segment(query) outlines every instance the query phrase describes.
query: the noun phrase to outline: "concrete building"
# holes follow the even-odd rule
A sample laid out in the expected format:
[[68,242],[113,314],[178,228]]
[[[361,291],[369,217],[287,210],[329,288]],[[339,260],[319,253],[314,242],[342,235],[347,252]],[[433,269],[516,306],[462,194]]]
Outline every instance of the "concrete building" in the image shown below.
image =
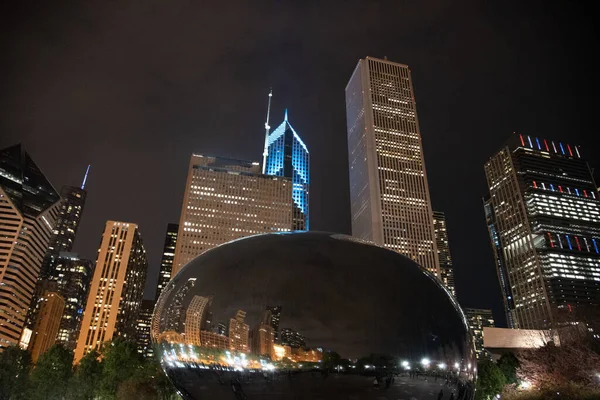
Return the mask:
[[206,327],[206,320],[209,310],[211,299],[208,297],[194,295],[189,304],[186,310],[185,327],[185,339],[186,343],[194,345],[201,345],[201,330]]
[[257,355],[262,356],[272,357],[273,352],[273,348],[275,341],[274,329],[269,325],[261,322],[260,324],[255,327],[252,333],[252,345],[251,347],[252,353]]
[[600,306],[600,203],[593,178],[588,165],[577,146],[561,142],[514,133],[501,150],[491,157],[485,165],[485,171],[490,193],[484,201],[484,207],[509,327],[523,329],[548,329],[554,326],[557,313],[568,312],[578,308],[595,307]]
[[230,349],[233,351],[243,352],[245,353],[249,351],[249,325],[244,322],[246,315],[246,311],[238,310],[234,318],[231,318],[229,324],[229,331]]
[[39,312],[33,330],[32,341],[29,345],[31,352],[32,361],[36,363],[40,356],[46,352],[51,347],[55,344],[61,321],[65,305],[65,301],[61,294],[57,292],[46,291],[39,300],[40,304]]
[[176,275],[180,268],[197,256],[214,247],[232,240],[261,233],[292,231],[292,181],[286,177],[262,175],[259,163],[218,157],[209,157],[195,154],[191,157],[179,226],[172,276]]
[[6,347],[20,344],[28,310],[32,302],[35,288],[45,254],[53,234],[53,229],[60,207],[60,196],[29,155],[20,144],[0,150],[0,351]]
[[495,327],[492,311],[488,309],[484,309],[464,308],[463,311],[465,312],[470,330],[473,338],[478,360],[491,359],[490,355],[484,348],[484,328],[491,328]]
[[444,212],[433,211],[433,215],[434,229],[438,256],[440,267],[440,279],[449,292],[456,296],[456,292],[454,280],[454,273],[453,269],[448,236],[446,218]]
[[98,349],[102,343],[109,341],[116,336],[135,339],[136,335],[136,325],[139,314],[148,265],[145,250],[137,224],[113,221],[107,221],[98,253],[97,261],[88,297],[74,358],[76,363],[88,352],[93,349]]
[[410,71],[408,66],[385,60],[368,57],[359,61],[346,87],[346,105],[351,211],[352,235],[406,255],[438,277],[440,272],[433,222],[433,218],[422,144]]

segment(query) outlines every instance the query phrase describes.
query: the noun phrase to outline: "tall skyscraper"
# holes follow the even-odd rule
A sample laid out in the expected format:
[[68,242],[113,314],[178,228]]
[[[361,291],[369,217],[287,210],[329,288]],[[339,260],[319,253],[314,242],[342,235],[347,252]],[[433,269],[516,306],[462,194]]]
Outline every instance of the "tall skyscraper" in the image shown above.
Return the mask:
[[238,310],[234,318],[231,318],[229,324],[229,335],[230,346],[231,350],[241,352],[249,352],[249,325],[245,323],[246,311]]
[[123,222],[107,221],[101,243],[78,339],[74,358],[77,363],[90,350],[99,348],[101,344],[117,336],[134,339],[136,335],[136,325],[139,314],[148,265],[146,254],[137,224]]
[[269,325],[261,321],[253,330],[252,335],[252,344],[251,349],[253,354],[271,357],[273,353],[273,347],[275,343],[274,338],[274,333],[273,328]]
[[223,243],[246,236],[262,233],[292,231],[292,181],[286,177],[262,175],[259,163],[218,157],[210,157],[194,154],[191,158],[181,214],[172,274],[174,277],[181,267],[205,251]]
[[456,296],[455,284],[454,283],[454,275],[450,250],[445,215],[443,212],[433,211],[434,233],[435,231],[436,244],[440,268],[440,279],[449,292]]
[[280,338],[280,344],[283,346],[288,346],[291,348],[296,348],[305,347],[306,343],[305,338],[301,333],[289,328],[282,328]]
[[37,362],[38,358],[43,354],[51,347],[55,344],[60,325],[65,304],[65,300],[60,293],[53,291],[45,291],[40,300],[40,308],[36,322],[33,328],[33,342],[29,345],[33,362]]
[[463,310],[466,315],[469,327],[470,327],[477,355],[478,360],[491,359],[490,353],[484,349],[483,328],[486,327],[495,327],[492,311],[488,309],[482,309],[464,308]]
[[40,275],[40,279],[46,279],[54,276],[56,262],[61,252],[71,252],[80,223],[87,194],[85,187],[90,166],[88,166],[82,185],[80,187],[68,186],[63,186],[60,191],[61,201],[59,214],[54,229],[54,233],[45,256],[43,267]]
[[[266,125],[267,131],[265,141],[265,150],[266,156],[264,160],[265,165],[263,168],[265,174],[275,176],[291,178],[293,185],[292,193],[293,201],[293,230],[309,230],[309,188],[310,178],[309,151],[304,143],[288,121],[288,114],[286,109],[284,120],[274,131],[269,133],[268,118]],[[269,102],[271,97],[270,93]]]
[[593,178],[587,163],[581,156],[579,147],[573,145],[520,134],[513,134],[505,146],[484,165],[489,189],[489,196],[485,202],[486,216],[508,319],[511,327],[523,329],[545,329],[552,326],[558,310],[570,311],[574,308],[600,305],[600,203]]
[[369,57],[360,60],[346,87],[346,106],[348,141],[350,192],[353,236],[370,241],[405,255],[439,277],[440,275],[431,204],[411,76],[408,66],[384,60]]
[[81,259],[74,253],[61,252],[55,264],[55,276],[52,282],[56,282],[57,286],[56,291],[64,297],[65,301],[65,305],[56,341],[68,348],[74,350],[75,348],[81,325],[83,314],[86,304],[91,281],[94,270],[94,262],[86,259]]
[[27,313],[33,298],[34,290],[41,268],[45,253],[53,233],[53,228],[60,208],[60,196],[20,144],[0,150],[0,250],[0,313],[0,351],[7,346],[19,344]]
[[274,340],[277,342],[279,338],[279,327],[281,316],[282,306],[267,306],[265,311],[263,315],[263,322],[273,328],[274,336]]
[[173,262],[176,247],[179,224],[168,223],[167,228],[161,261],[158,280],[157,288],[155,297],[155,301],[158,301],[158,299],[163,290],[171,279],[172,276]]
[[151,300],[142,300],[136,326],[136,340],[138,348],[138,352],[145,357],[152,357],[154,353],[151,338],[151,324],[155,301]]

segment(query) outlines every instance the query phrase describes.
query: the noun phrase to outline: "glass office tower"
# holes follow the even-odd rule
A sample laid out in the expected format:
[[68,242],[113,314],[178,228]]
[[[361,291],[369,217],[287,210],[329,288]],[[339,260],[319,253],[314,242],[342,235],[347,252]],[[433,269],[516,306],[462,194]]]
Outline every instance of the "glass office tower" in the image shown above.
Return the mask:
[[293,204],[293,230],[309,230],[309,185],[310,181],[309,160],[309,152],[305,144],[291,125],[288,120],[288,114],[286,110],[283,122],[272,132],[267,135],[267,141],[266,145],[267,151],[265,174],[291,178],[293,186],[292,192]]
[[521,134],[513,134],[506,145],[484,165],[490,194],[484,204],[488,226],[510,327],[525,329],[543,329],[552,326],[555,321],[557,311],[570,311],[574,309],[600,305],[600,203],[593,178],[587,163],[581,156],[580,149],[574,145]]

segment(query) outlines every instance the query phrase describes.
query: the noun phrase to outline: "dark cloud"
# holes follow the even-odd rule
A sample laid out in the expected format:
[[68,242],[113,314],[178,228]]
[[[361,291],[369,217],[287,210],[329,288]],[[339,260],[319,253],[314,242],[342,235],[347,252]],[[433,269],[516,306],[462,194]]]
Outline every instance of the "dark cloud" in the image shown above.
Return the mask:
[[372,55],[408,64],[412,70],[434,207],[447,213],[459,298],[470,306],[493,307],[500,319],[499,295],[480,204],[485,188],[482,164],[513,130],[575,142],[592,149],[592,122],[597,76],[591,71],[595,33],[581,4],[561,2],[423,2],[391,1],[261,2],[122,1],[116,2],[75,2],[3,5],[0,111],[0,146],[23,142],[55,185],[78,184],[88,163],[92,163],[88,203],[75,249],[93,259],[105,219],[139,222],[150,256],[152,274],[156,274],[166,223],[178,221],[189,155],[192,151],[249,159],[260,159],[267,88],[274,87],[273,126],[281,120],[284,108],[290,108],[290,121],[305,140],[312,154],[312,226],[316,229],[348,233],[350,229],[348,197],[344,87],[359,57]]

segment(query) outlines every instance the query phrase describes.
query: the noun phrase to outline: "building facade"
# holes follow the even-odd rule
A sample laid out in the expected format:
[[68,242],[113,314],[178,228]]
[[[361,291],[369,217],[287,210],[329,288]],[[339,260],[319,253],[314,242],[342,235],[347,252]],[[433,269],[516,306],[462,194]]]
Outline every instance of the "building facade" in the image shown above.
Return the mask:
[[246,353],[250,350],[249,345],[249,325],[245,323],[246,311],[238,310],[234,318],[231,318],[229,324],[229,335],[230,349],[234,351]]
[[60,192],[61,200],[60,209],[54,229],[54,233],[45,256],[44,262],[40,276],[40,279],[52,279],[55,275],[55,266],[61,252],[71,252],[73,248],[76,235],[81,219],[87,194],[83,185],[81,187],[67,186],[63,186]]
[[284,120],[273,132],[267,133],[265,147],[267,151],[265,171],[265,174],[275,176],[291,178],[293,186],[292,192],[293,204],[293,230],[309,230],[309,195],[310,173],[310,161],[309,152],[306,146],[300,137],[288,121],[288,114],[286,109]]
[[346,87],[346,107],[348,142],[352,235],[406,255],[434,274],[440,276],[438,256],[433,225],[433,217],[411,75],[408,66],[384,60],[368,57],[359,61]]
[[74,359],[77,363],[86,353],[117,336],[136,339],[136,327],[140,309],[148,264],[145,250],[137,224],[113,221],[107,221],[99,250],[95,269],[76,347]]
[[211,300],[209,297],[194,295],[189,304],[186,310],[185,325],[185,342],[192,345],[201,345],[201,330],[207,327],[205,326],[210,305]]
[[505,146],[484,165],[490,194],[484,203],[489,231],[509,322],[512,327],[522,329],[547,329],[553,326],[557,311],[600,305],[600,203],[593,178],[587,163],[581,156],[579,147],[568,144],[520,134],[513,134]]
[[292,231],[292,181],[286,177],[262,175],[259,163],[218,157],[210,157],[194,154],[191,158],[180,221],[173,267],[172,276],[176,275],[180,268],[203,252],[221,244],[243,237],[263,233]]
[[65,300],[60,293],[53,291],[45,291],[43,295],[39,300],[40,304],[39,312],[33,330],[32,342],[28,345],[31,352],[32,361],[36,363],[40,356],[46,352],[51,347],[55,344],[59,330],[65,305]]
[[475,346],[477,357],[478,360],[491,359],[491,355],[484,348],[484,328],[491,328],[495,327],[492,311],[488,309],[482,309],[464,308],[463,310],[467,318],[468,324],[470,328]]
[[155,301],[158,301],[158,299],[163,290],[171,279],[172,276],[173,262],[176,247],[179,224],[168,223],[167,228],[161,261],[158,280],[157,288],[155,297]]
[[0,150],[0,351],[7,346],[19,344],[29,308],[31,304],[45,254],[53,234],[53,228],[60,209],[60,196],[21,145],[17,145]]
[[433,211],[433,219],[437,250],[440,268],[440,279],[449,292],[456,297],[456,292],[454,280],[454,275],[448,237],[446,218],[444,212]]
[[155,302],[152,300],[142,300],[136,326],[136,338],[138,353],[145,357],[153,357],[154,351],[151,339],[151,323]]
[[65,305],[56,341],[62,344],[73,351],[75,348],[81,325],[84,310],[87,302],[90,285],[94,269],[94,261],[79,258],[76,253],[70,253],[62,252],[56,260],[54,268],[54,276],[51,281],[56,283],[57,287],[56,291],[64,297],[65,301]]
[[265,323],[261,322],[254,329],[252,333],[252,344],[251,349],[253,354],[261,356],[272,357],[273,351],[273,347],[275,343],[275,339],[274,330],[271,326]]
[[284,346],[288,346],[291,348],[298,348],[305,347],[306,345],[305,337],[301,333],[289,328],[282,328],[280,336],[280,344]]

